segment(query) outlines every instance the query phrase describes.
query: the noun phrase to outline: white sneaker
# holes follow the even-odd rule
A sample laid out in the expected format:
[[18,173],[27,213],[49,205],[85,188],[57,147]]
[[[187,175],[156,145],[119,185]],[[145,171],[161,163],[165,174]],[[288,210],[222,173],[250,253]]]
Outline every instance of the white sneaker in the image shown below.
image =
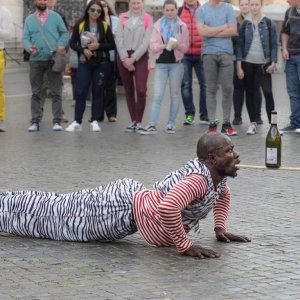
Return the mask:
[[80,124],[75,121],[73,121],[65,130],[65,131],[70,132],[78,131],[82,131],[82,127],[81,124]]
[[175,132],[175,126],[171,124],[168,124],[166,130],[164,131],[168,134],[174,134]]
[[153,125],[149,125],[151,124],[147,125],[144,129],[139,130],[139,133],[142,135],[153,135],[157,133],[156,127]]
[[247,135],[255,135],[257,132],[257,124],[256,122],[252,122],[247,132],[246,131]]
[[136,123],[135,130],[135,132],[139,132],[138,133],[144,130],[141,123]]
[[296,131],[297,134],[300,134],[300,128],[297,128]]
[[63,128],[59,123],[55,123],[52,130],[55,131],[62,131],[63,129]]
[[90,130],[94,132],[98,132],[102,130],[101,129],[97,121],[94,121],[90,123]]
[[38,123],[32,123],[32,125],[28,128],[28,132],[36,132],[40,130],[40,124]]
[[124,132],[135,132],[136,124],[135,122],[132,122],[129,126],[124,129]]

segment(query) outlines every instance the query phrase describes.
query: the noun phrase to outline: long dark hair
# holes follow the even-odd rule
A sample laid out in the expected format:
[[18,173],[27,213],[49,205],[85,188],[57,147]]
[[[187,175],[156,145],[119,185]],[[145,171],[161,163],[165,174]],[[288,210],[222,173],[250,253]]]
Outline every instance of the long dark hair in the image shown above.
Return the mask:
[[89,23],[89,11],[91,6],[95,4],[101,7],[101,15],[100,13],[98,20],[97,18],[97,23],[102,20],[104,19],[104,12],[103,7],[100,1],[98,0],[93,0],[89,2],[85,9],[85,11],[83,15],[79,21],[78,22],[79,25],[83,20],[85,23]]

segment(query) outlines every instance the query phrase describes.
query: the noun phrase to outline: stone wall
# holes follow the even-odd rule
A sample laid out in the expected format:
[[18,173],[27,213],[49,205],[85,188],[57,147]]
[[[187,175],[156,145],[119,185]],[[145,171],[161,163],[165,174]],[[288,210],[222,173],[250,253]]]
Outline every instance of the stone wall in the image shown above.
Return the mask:
[[[83,15],[87,0],[57,0],[57,4],[55,8],[58,11],[62,13],[66,16],[67,20],[70,25],[74,25],[79,18]],[[24,2],[24,18],[25,20],[26,16],[35,11],[34,4],[32,0],[23,0]],[[113,4],[115,2],[112,0],[108,0],[109,3]]]
[[[66,16],[67,20],[70,25],[74,25],[77,20],[81,17],[84,11],[86,3],[86,0],[58,0],[55,8],[56,10],[61,12]],[[35,11],[34,4],[32,0],[24,0],[24,17]]]

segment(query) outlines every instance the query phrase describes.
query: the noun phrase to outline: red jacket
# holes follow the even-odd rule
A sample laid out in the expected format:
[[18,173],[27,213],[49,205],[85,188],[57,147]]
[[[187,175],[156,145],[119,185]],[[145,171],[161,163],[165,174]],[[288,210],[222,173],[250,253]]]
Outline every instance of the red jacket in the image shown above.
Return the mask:
[[[196,9],[192,15],[190,11],[186,4],[184,2],[180,16],[180,19],[185,23],[186,23],[188,29],[189,35],[190,46],[188,50],[185,54],[188,55],[198,55],[201,53],[202,43],[202,39],[198,34],[196,26]],[[201,3],[197,2],[197,7],[199,7]]]

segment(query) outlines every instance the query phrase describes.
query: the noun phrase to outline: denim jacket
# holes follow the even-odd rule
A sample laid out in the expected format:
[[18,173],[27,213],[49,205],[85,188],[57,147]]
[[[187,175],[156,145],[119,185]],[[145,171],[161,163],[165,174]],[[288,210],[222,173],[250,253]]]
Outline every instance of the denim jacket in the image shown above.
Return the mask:
[[[269,30],[267,20],[267,18],[263,16],[258,24],[258,28],[261,40],[263,50],[265,59],[269,59],[273,62],[277,62],[277,37],[276,30],[274,22],[270,20],[271,22],[271,32],[269,36]],[[242,60],[246,58],[248,54],[253,38],[253,24],[250,18],[246,18],[239,28],[239,32],[238,37],[236,53],[237,60]],[[271,41],[268,40],[271,36]]]

